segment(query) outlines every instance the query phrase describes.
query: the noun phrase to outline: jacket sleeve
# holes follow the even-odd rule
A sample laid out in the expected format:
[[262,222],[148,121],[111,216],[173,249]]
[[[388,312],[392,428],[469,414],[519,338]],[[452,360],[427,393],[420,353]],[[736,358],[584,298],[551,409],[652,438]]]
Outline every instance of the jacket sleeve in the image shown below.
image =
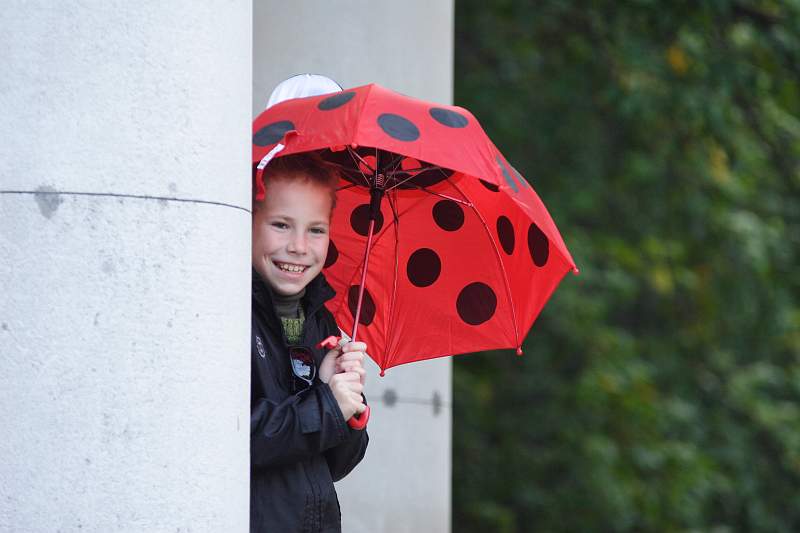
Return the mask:
[[261,397],[251,405],[251,465],[256,466],[271,467],[294,462],[319,454],[348,442],[350,429],[347,425],[328,385],[323,383],[318,383],[300,394],[289,397],[279,403]]
[[[346,425],[347,436],[345,440],[340,444],[328,450],[325,455],[333,481],[339,481],[354,469],[357,464],[361,461],[365,454],[369,439],[366,428],[362,430],[355,430]],[[366,398],[364,400],[366,404]]]

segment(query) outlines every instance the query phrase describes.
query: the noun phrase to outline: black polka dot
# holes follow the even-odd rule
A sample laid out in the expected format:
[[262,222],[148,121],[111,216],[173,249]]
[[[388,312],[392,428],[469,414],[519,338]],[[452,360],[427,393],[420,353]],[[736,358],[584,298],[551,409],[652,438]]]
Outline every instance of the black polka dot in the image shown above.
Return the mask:
[[[376,312],[376,307],[374,301],[366,288],[364,290],[360,317],[359,318],[359,324],[367,326],[373,322]],[[359,287],[358,285],[353,285],[349,288],[348,295],[348,307],[354,320],[358,301]]]
[[377,120],[380,127],[386,134],[395,139],[402,141],[414,141],[418,139],[420,135],[419,129],[409,120],[399,115],[388,113],[380,115]]
[[500,156],[496,156],[496,160],[506,181],[515,193],[519,192],[519,188],[516,182],[512,177],[508,169],[505,165]]
[[[350,223],[353,230],[358,234],[367,237],[369,232],[369,218],[370,208],[369,204],[362,204],[355,208],[351,214],[350,219]],[[383,214],[378,212],[373,234],[377,235],[380,231],[384,222]]]
[[500,188],[496,185],[482,179],[479,179],[479,181],[484,187],[493,192],[498,192]]
[[279,142],[283,137],[286,132],[295,129],[294,124],[290,121],[278,121],[265,126],[253,135],[253,144],[260,146],[267,146]]
[[441,260],[434,250],[426,248],[422,248],[415,251],[409,258],[407,265],[407,274],[410,282],[417,287],[426,287],[432,285],[438,278],[441,272]]
[[332,110],[342,106],[352,100],[356,93],[351,91],[352,92],[341,92],[320,101],[317,108],[324,111]]
[[[427,169],[419,172],[412,178],[398,187],[402,189],[415,189],[420,187],[425,188],[430,187],[448,179],[453,174],[453,170],[448,169],[433,168],[435,169]],[[400,177],[401,182],[404,178]]]
[[461,228],[464,222],[464,212],[457,202],[450,200],[441,200],[434,205],[432,212],[434,220],[439,227],[447,231],[455,231]]
[[438,122],[443,125],[454,128],[464,128],[468,123],[468,119],[464,116],[454,111],[442,108],[431,108],[429,111],[430,115]]
[[513,225],[507,217],[501,215],[497,220],[496,227],[498,236],[503,249],[507,255],[512,255],[515,247],[515,237]]
[[475,282],[468,285],[462,289],[458,296],[456,304],[457,313],[463,321],[470,325],[478,325],[490,320],[496,311],[497,303],[497,298],[493,290],[486,284],[479,282]]
[[420,172],[412,181],[421,187],[429,187],[448,179],[453,174],[453,170],[437,168],[435,169],[431,169]]
[[535,223],[532,223],[528,231],[528,246],[530,254],[535,265],[541,267],[547,264],[549,254],[549,241],[547,237],[538,227]]
[[454,172],[449,169],[434,168],[420,171],[412,178],[404,182],[407,178],[408,174],[398,174],[396,180],[403,183],[397,187],[403,189],[413,189],[430,187],[448,179]]
[[329,245],[324,266],[325,269],[333,265],[337,261],[339,254],[338,250],[335,245],[335,243],[331,240],[329,243]]

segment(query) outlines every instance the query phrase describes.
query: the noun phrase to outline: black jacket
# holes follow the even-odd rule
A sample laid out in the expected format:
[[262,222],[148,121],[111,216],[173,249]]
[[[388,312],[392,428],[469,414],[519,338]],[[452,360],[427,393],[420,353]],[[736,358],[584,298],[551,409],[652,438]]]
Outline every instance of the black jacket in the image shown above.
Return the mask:
[[[337,532],[341,531],[339,506],[333,483],[348,474],[364,456],[368,441],[367,432],[350,429],[345,420],[328,385],[316,379],[312,387],[295,395],[291,393],[292,377],[286,340],[281,323],[273,307],[270,290],[257,272],[253,270],[252,297],[251,369],[251,442],[250,533]],[[319,365],[326,350],[313,347],[329,335],[338,335],[339,331],[332,314],[322,305],[336,294],[321,273],[308,285],[302,304],[305,311],[302,344],[311,348]]]

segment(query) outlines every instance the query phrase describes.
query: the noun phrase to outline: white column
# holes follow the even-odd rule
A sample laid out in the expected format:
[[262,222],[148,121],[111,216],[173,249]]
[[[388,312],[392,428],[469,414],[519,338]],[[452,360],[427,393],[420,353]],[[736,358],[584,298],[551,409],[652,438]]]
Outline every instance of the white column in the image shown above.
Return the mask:
[[248,530],[250,226],[251,1],[121,1],[57,2],[5,1],[0,18],[0,358],[0,531],[244,532]]
[[[277,0],[268,0],[254,3],[253,110],[254,117],[263,110],[272,89],[278,82],[295,74],[307,72],[328,75],[346,88],[373,82],[411,96],[446,104],[452,102],[453,0],[388,2],[371,2],[366,0],[282,2]],[[440,359],[389,369],[384,378],[379,377],[376,365],[371,364],[366,393],[371,405],[370,442],[365,459],[337,488],[342,511],[343,531],[350,533],[442,533],[450,530],[451,498],[451,359]]]

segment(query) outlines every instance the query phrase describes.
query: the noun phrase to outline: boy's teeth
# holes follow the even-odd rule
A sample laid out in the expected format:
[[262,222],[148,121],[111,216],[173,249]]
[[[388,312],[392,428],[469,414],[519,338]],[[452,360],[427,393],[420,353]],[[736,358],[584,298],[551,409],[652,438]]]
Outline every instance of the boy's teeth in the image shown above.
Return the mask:
[[304,271],[306,267],[298,265],[294,265],[282,263],[277,263],[278,267],[282,270],[292,272],[300,272]]

